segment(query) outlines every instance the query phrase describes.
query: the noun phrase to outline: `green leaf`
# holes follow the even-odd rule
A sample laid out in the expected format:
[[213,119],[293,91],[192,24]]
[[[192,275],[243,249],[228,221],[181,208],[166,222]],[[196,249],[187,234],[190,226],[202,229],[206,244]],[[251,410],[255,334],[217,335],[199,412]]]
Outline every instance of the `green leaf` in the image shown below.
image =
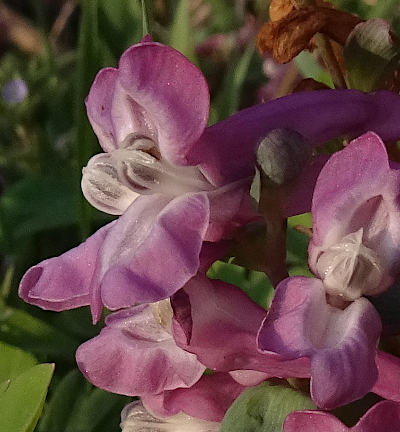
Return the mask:
[[304,214],[288,218],[287,241],[287,263],[290,276],[313,276],[308,267],[308,249],[309,239],[306,234],[298,231],[294,228],[297,225],[301,225],[307,228],[311,228],[311,213],[306,213]]
[[271,302],[274,292],[273,288],[268,278],[264,273],[255,271],[249,271],[243,267],[235,264],[220,261],[216,261],[210,268],[207,274],[209,278],[221,280],[236,286],[243,290],[250,298],[262,307],[267,308]]
[[19,375],[26,370],[37,364],[37,361],[34,356],[29,353],[25,352],[20,349],[6,344],[0,341],[0,384],[7,380],[13,379]]
[[302,51],[294,60],[298,68],[305,78],[312,78],[317,81],[323,83],[332,88],[333,88],[333,83],[329,73],[324,69],[320,66],[316,59],[308,52]]
[[379,19],[373,19],[360,24],[353,30],[348,39],[344,48],[344,57],[347,73],[347,78],[351,87],[367,92],[374,90],[380,87],[385,79],[392,73],[399,64],[400,54],[399,46],[395,43],[390,32],[390,26],[386,21]]
[[54,365],[50,364],[40,364],[29,369],[10,382],[7,390],[0,395],[0,431],[9,432],[33,432],[43,407],[48,388],[54,371]]
[[195,52],[190,12],[190,0],[179,0],[175,13],[174,19],[171,27],[169,45],[179,51],[193,63],[197,64],[197,58]]
[[39,319],[22,310],[9,307],[4,305],[0,305],[0,340],[38,355],[66,359],[72,362],[74,361],[74,353],[79,344],[79,341]]
[[220,432],[281,432],[283,423],[287,415],[291,412],[297,410],[316,409],[316,407],[308,396],[291,388],[287,387],[271,385],[266,382],[258,386],[248,389],[239,396],[228,410],[223,420]]

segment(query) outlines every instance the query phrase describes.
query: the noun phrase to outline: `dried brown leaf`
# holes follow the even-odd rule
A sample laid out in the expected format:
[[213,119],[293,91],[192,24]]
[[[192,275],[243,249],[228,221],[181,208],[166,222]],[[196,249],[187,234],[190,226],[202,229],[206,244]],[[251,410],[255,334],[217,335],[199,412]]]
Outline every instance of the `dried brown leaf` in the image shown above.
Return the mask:
[[336,10],[329,7],[306,7],[301,9],[292,11],[284,18],[277,21],[265,23],[258,34],[257,41],[257,46],[261,53],[271,52],[275,60],[280,63],[287,63],[300,53],[302,50],[307,49],[313,36],[317,33],[324,33],[335,41],[343,45],[352,29],[362,21],[360,18],[346,12]]
[[286,17],[291,12],[296,9],[295,8],[295,7],[291,0],[271,0],[270,6],[269,9],[269,14],[271,21],[277,21]]

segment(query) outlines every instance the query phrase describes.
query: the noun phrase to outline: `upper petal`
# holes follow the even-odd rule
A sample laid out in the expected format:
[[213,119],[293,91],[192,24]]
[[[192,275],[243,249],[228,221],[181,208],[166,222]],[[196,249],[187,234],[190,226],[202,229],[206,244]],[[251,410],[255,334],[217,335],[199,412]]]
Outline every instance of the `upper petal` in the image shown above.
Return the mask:
[[110,151],[117,147],[117,143],[111,113],[112,104],[113,104],[114,93],[118,72],[116,68],[106,68],[99,71],[91,87],[88,95],[85,101],[88,117],[93,129],[97,136],[100,144],[105,151]]
[[159,323],[150,305],[143,305],[112,314],[106,320],[106,327],[101,331],[100,335],[86,342],[77,349],[76,357],[79,368],[89,381],[98,387],[113,392],[133,396],[151,393],[155,393],[180,387],[190,387],[200,378],[205,368],[197,359],[195,355],[188,353],[177,347],[170,333]]
[[83,243],[58,257],[48,259],[36,265],[28,270],[21,281],[19,289],[19,295],[27,302],[45,309],[60,311],[74,308],[90,304],[91,300],[90,288],[99,252],[106,236],[114,224],[112,221],[111,223],[103,227]]
[[383,91],[372,94],[365,94],[355,90],[323,90],[316,92],[301,92],[251,107],[236,114],[227,119],[207,128],[188,156],[188,164],[199,164],[207,178],[215,184],[222,184],[254,174],[255,150],[258,143],[269,131],[279,128],[286,128],[294,130],[303,135],[313,147],[333,138],[346,135],[357,136],[369,130],[375,131],[385,140],[396,140],[400,135],[400,124],[398,120],[400,113],[400,97],[394,93]]
[[185,155],[202,133],[207,124],[209,108],[209,95],[207,83],[200,70],[177,51],[167,46],[152,42],[136,44],[123,53],[119,62],[118,79],[127,95],[140,107],[146,112],[146,116],[151,120],[157,132],[157,140],[162,156],[172,163],[181,164],[185,159]]
[[318,406],[328,409],[351,402],[365,395],[373,386],[377,378],[377,368],[375,364],[376,346],[381,329],[379,316],[371,304],[364,298],[356,300],[343,310],[333,307],[326,303],[325,292],[321,280],[301,277],[287,278],[278,287],[270,310],[259,332],[259,345],[262,350],[275,352],[289,359],[307,356],[311,359],[311,395]]
[[101,295],[105,306],[111,309],[116,309],[144,302],[153,302],[169,297],[186,283],[190,278],[196,274],[200,265],[199,256],[203,240],[209,221],[209,204],[205,193],[183,195],[172,200],[159,195],[154,195],[138,198],[118,221],[106,237],[102,250],[98,279],[101,286]]

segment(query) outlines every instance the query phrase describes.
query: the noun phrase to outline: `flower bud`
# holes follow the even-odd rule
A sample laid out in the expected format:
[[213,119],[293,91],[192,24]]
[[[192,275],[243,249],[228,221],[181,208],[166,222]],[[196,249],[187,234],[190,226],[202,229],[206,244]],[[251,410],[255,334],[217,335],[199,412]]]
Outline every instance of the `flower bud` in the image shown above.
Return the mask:
[[257,150],[257,164],[262,173],[274,183],[278,185],[284,185],[293,181],[302,171],[305,165],[311,156],[311,147],[301,134],[293,130],[285,129],[275,129],[269,133],[266,137],[262,139]]

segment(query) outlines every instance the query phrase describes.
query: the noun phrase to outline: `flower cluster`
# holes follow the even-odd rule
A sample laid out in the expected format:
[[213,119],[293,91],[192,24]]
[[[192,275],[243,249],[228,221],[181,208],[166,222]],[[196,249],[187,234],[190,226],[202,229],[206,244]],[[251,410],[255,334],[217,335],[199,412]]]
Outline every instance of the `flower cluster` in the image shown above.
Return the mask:
[[[118,68],[105,68],[98,73],[86,101],[88,117],[104,152],[93,157],[83,171],[82,190],[88,201],[101,211],[120,216],[71,251],[30,268],[21,281],[20,297],[44,309],[58,311],[90,305],[94,323],[100,320],[104,307],[110,311],[101,334],[80,346],[75,356],[81,372],[95,385],[108,391],[142,398],[125,408],[121,422],[124,432],[140,430],[217,431],[230,405],[247,389],[275,377],[288,385],[292,378],[304,378],[310,385],[311,400],[321,409],[332,409],[356,400],[371,391],[391,401],[377,403],[351,431],[373,431],[378,417],[400,429],[400,360],[377,349],[384,320],[373,301],[384,298],[400,274],[400,170],[389,160],[384,143],[400,138],[400,96],[387,91],[364,94],[354,90],[327,90],[299,93],[248,108],[208,128],[209,96],[207,84],[200,71],[177,51],[146,38],[123,53]],[[236,286],[206,277],[208,268],[216,260],[230,255],[231,240],[240,229],[261,218],[250,195],[259,143],[275,129],[294,131],[300,136],[309,156],[282,198],[282,213],[286,217],[312,210],[313,233],[309,248],[309,264],[315,278],[291,277],[280,282],[268,312]],[[328,431],[346,431],[346,427],[330,414],[319,411],[295,412],[288,416],[284,426],[286,432],[324,427]],[[330,158],[312,155],[312,150],[328,140],[343,136],[357,138]]]

